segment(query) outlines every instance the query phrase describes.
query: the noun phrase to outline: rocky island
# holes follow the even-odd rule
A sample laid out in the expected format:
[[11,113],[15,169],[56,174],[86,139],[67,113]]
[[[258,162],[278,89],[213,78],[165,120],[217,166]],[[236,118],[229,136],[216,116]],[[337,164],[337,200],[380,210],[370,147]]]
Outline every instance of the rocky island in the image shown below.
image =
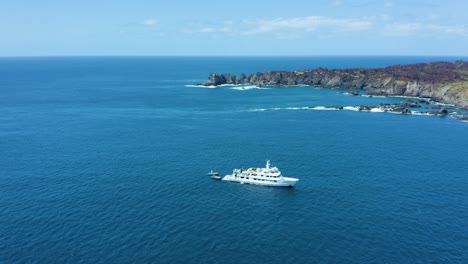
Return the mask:
[[456,61],[454,62],[438,62],[403,65],[397,65],[381,68],[368,68],[334,69],[320,68],[309,70],[261,72],[247,76],[243,74],[236,76],[230,73],[224,74],[211,73],[206,83],[200,85],[209,86],[214,86],[226,84],[249,84],[257,86],[275,86],[308,85],[326,88],[345,88],[363,90],[369,95],[394,96],[405,96],[427,98],[437,102],[451,104],[463,109],[468,109],[468,61]]

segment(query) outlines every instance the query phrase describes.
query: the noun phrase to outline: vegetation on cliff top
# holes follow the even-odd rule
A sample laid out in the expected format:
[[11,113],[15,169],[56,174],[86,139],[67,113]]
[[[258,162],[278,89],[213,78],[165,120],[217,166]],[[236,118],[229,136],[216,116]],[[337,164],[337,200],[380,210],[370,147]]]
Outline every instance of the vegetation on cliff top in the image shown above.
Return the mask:
[[211,74],[208,80],[204,85],[237,84],[250,84],[260,86],[270,85],[274,86],[283,85],[310,85],[328,88],[354,88],[366,90],[368,94],[381,95],[394,95],[424,97],[429,97],[436,101],[455,104],[457,106],[468,109],[468,62],[461,61],[453,62],[438,62],[388,66],[383,68],[368,68],[334,69],[319,68],[310,70],[298,70],[293,72],[281,71],[260,72],[249,76],[243,75],[237,76],[230,74]]

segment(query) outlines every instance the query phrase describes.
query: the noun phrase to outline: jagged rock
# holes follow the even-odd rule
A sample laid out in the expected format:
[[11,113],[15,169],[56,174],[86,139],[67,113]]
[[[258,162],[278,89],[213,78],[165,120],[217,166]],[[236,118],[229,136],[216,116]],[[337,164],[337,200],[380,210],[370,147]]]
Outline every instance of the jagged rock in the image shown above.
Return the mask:
[[290,72],[284,71],[261,72],[248,76],[242,74],[238,77],[231,74],[211,74],[208,79],[203,85],[210,86],[224,84],[250,84],[258,86],[275,85],[295,85],[299,84],[315,86],[326,88],[338,88],[364,89],[369,96],[377,95],[384,96],[408,96],[429,98],[436,102],[451,103],[459,107],[468,109],[468,62],[462,61],[451,62],[439,62],[389,66],[384,68],[366,69],[361,68],[332,70],[322,68]]
[[416,102],[412,100],[407,100],[407,101],[399,103],[398,106],[406,108],[419,108],[422,106]]
[[468,122],[468,116],[452,116],[455,118],[462,121],[467,122]]
[[327,106],[324,108],[328,109],[341,110],[345,109],[344,108],[343,106]]
[[360,93],[356,91],[351,91],[349,92],[345,92],[345,94],[356,96],[360,96]]
[[247,83],[247,76],[243,73],[237,78],[237,82],[241,84],[243,83]]
[[411,110],[410,110],[406,108],[397,108],[389,110],[390,112],[404,114],[410,114],[412,113]]
[[358,108],[357,109],[360,111],[369,111],[373,108],[375,107],[367,106],[360,105],[356,107]]
[[431,111],[425,112],[426,114],[438,116],[445,116],[449,114],[449,113],[446,109],[442,109],[438,111]]
[[[373,111],[371,110],[377,108],[385,112],[388,112],[400,114],[411,114],[413,113],[410,109],[398,106],[400,105],[398,104],[380,104],[380,106],[379,107],[373,106],[359,105],[355,108],[359,111]],[[445,116],[449,114],[449,111],[444,108],[439,111],[416,112],[416,113],[421,114],[431,115],[438,116]],[[322,108],[329,109],[338,110],[342,110],[345,108],[342,106],[326,106]],[[452,116],[455,118],[464,121],[468,121],[468,116]],[[317,108],[317,106],[310,106],[306,108],[313,109]]]

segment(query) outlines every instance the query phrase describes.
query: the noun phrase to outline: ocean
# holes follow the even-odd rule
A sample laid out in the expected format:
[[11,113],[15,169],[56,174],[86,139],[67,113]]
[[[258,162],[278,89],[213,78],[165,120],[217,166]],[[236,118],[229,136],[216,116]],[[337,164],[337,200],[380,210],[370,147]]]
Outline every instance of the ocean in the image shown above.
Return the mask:
[[[348,111],[313,111],[308,106],[354,105],[401,102],[402,98],[355,97],[343,94],[344,90],[332,90],[301,86],[275,87],[226,86],[215,88],[203,88],[195,85],[206,80],[210,73],[252,74],[260,71],[309,69],[314,68],[381,67],[396,64],[464,59],[453,57],[317,57],[22,57],[0,58],[0,237],[0,263],[430,263],[468,263],[468,124],[449,117],[441,117]],[[206,175],[212,168],[224,176],[235,168],[263,167],[267,158],[287,176],[301,179],[294,188],[275,188],[216,181]]]

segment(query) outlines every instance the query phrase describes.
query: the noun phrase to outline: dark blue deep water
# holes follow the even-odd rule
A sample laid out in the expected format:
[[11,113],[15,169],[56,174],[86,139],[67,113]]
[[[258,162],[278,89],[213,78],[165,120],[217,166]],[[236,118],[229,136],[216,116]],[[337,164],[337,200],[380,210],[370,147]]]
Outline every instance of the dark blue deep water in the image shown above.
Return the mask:
[[[261,57],[214,58],[191,57],[66,57],[62,58],[0,58],[0,263],[151,263],[468,263],[468,124],[451,118],[348,111],[314,111],[297,109],[305,106],[373,104],[402,101],[394,98],[371,98],[347,96],[341,91],[304,87],[235,90],[240,87],[200,88],[189,85],[204,81],[211,72],[253,73],[268,70],[290,70],[314,68],[379,67],[388,65],[441,60],[455,60],[460,58],[400,57]],[[286,175],[301,178],[295,188],[274,188],[215,181],[205,175],[212,168],[224,175],[235,168],[264,165],[267,158]]]

